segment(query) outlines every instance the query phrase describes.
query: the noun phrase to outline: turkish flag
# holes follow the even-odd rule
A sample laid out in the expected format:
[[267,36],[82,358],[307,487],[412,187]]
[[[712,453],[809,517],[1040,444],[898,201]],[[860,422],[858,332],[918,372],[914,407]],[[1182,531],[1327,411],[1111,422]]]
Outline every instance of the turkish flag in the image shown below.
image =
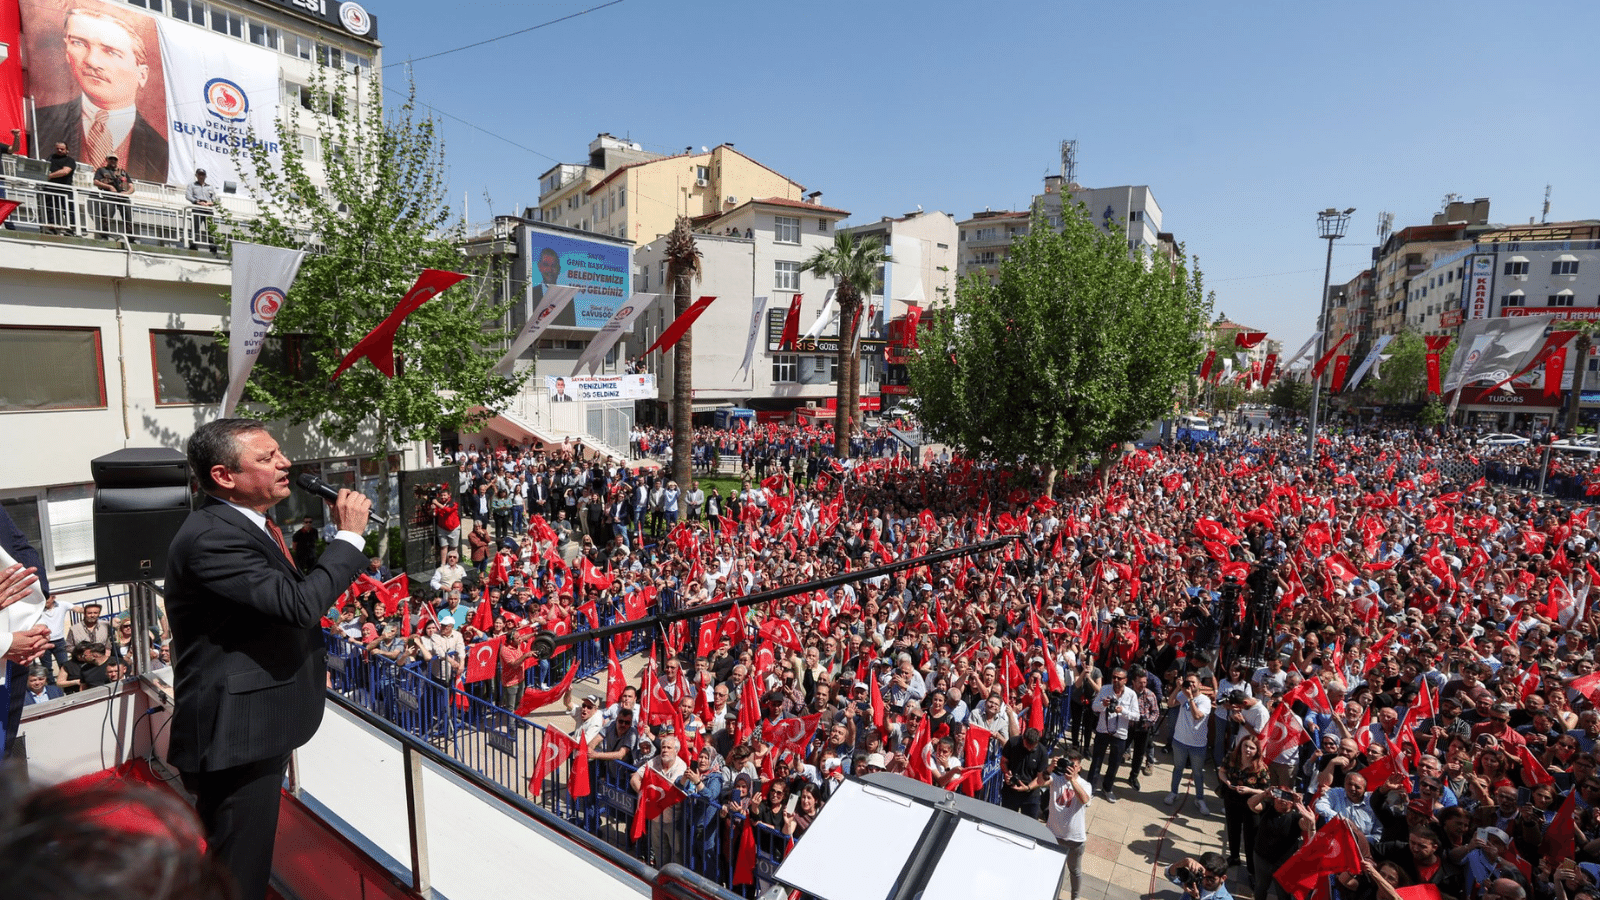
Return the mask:
[[393,616],[400,603],[409,598],[410,593],[409,580],[405,572],[401,572],[381,584],[377,589],[379,598],[384,602],[385,617]]
[[[881,692],[879,680],[875,674],[869,671],[867,677],[870,683],[869,693],[872,718],[875,727],[880,736],[886,737],[887,733],[885,723],[886,708]],[[1600,673],[1595,676],[1589,676],[1600,679]]]
[[1440,354],[1436,352],[1427,352],[1425,356],[1425,367],[1427,379],[1427,390],[1430,395],[1438,396],[1442,393],[1440,372],[1441,364]]
[[737,743],[742,743],[752,734],[760,721],[760,699],[755,686],[755,675],[746,675],[741,688],[735,736]]
[[1327,714],[1332,714],[1332,709],[1320,678],[1308,678],[1285,694],[1282,699],[1284,704],[1291,704],[1296,701],[1305,703],[1310,709]]
[[1338,350],[1354,335],[1346,332],[1333,347],[1329,348],[1313,367],[1312,378],[1320,379],[1329,362],[1333,360]]
[[715,296],[701,296],[681,315],[676,317],[651,346],[644,351],[645,356],[658,349],[664,352],[672,348],[676,344],[716,298]]
[[1262,747],[1264,759],[1270,762],[1275,760],[1285,752],[1299,747],[1307,738],[1303,725],[1299,718],[1293,711],[1291,704],[1281,702],[1274,709],[1267,725],[1265,737]]
[[405,601],[402,605],[401,618],[401,627],[400,632],[402,637],[407,638],[412,636],[412,631],[409,601]]
[[1267,332],[1245,332],[1241,331],[1235,333],[1235,346],[1244,349],[1249,349],[1254,347],[1262,341],[1267,336]]
[[1589,699],[1592,704],[1600,705],[1600,683],[1600,671],[1574,679],[1568,686],[1577,691],[1583,696]]
[[[783,327],[780,338],[780,351],[792,350],[799,333],[798,328],[803,294],[795,294],[786,313]],[[740,419],[741,426],[744,420]]]
[[1261,383],[1262,387],[1266,387],[1271,381],[1277,366],[1279,355],[1275,353],[1267,354],[1265,364],[1262,372]]
[[554,728],[546,728],[546,740],[554,740],[565,747],[564,756],[572,756],[572,761],[568,787],[571,795],[577,799],[591,794],[588,767],[588,745],[581,740],[569,736]]
[[639,694],[640,710],[640,717],[646,725],[653,727],[671,721],[677,704],[666,691],[655,672],[655,665],[652,661],[644,670]]
[[647,765],[639,770],[642,774],[640,787],[630,834],[631,839],[636,840],[643,836],[647,821],[657,818],[668,809],[686,799],[686,795],[669,781],[653,766]]
[[1552,351],[1545,361],[1543,395],[1547,397],[1558,396],[1561,390],[1562,377],[1566,366],[1567,348],[1563,346]]
[[924,716],[920,721],[910,746],[907,751],[907,764],[904,772],[906,776],[929,784],[933,782],[934,776],[928,765],[928,753],[930,746],[929,721]]
[[756,842],[751,818],[747,816],[744,820],[739,839],[739,844],[736,854],[732,882],[732,886],[749,885],[755,884],[756,852]]
[[714,654],[718,644],[721,631],[721,623],[716,615],[709,615],[703,618],[698,628],[697,649],[697,657],[708,658]]
[[[468,650],[463,675],[463,682],[471,684],[494,678],[505,635],[501,634],[492,639],[475,644]],[[487,606],[486,600],[482,605]]]
[[557,771],[559,767],[570,755],[574,741],[554,728],[546,728],[540,750],[528,784],[528,791],[531,797],[538,798],[542,792],[543,784],[549,776]]
[[1575,817],[1577,789],[1569,792],[1547,828],[1543,838],[1542,847],[1543,856],[1554,864],[1558,864],[1562,861],[1575,858],[1576,849],[1576,826]]
[[803,649],[793,624],[784,619],[774,618],[764,621],[760,627],[759,636],[764,639],[785,647],[796,653],[802,653]]
[[1363,857],[1361,840],[1355,835],[1347,821],[1341,818],[1335,818],[1325,825],[1278,869],[1274,876],[1290,896],[1304,896],[1312,890],[1319,876],[1361,871]]
[[1331,385],[1331,392],[1336,393],[1340,390],[1343,385],[1348,369],[1351,357],[1347,354],[1339,354],[1336,358],[1333,371]]
[[1358,571],[1351,561],[1341,553],[1332,553],[1324,561],[1330,573],[1344,582],[1348,582],[1357,577]]
[[1201,367],[1199,374],[1200,380],[1205,381],[1210,375],[1213,368],[1217,352],[1215,349],[1208,351]]
[[391,313],[377,326],[357,343],[342,360],[330,378],[334,380],[361,357],[368,357],[378,369],[389,378],[395,377],[396,371],[393,345],[400,323],[426,301],[467,277],[463,274],[433,269],[424,269],[411,289],[404,295]]
[[986,761],[993,736],[989,730],[973,725],[968,725],[964,735],[964,767],[968,770],[957,785],[958,789],[970,796],[974,796],[982,781],[982,770]]
[[525,690],[515,713],[520,716],[526,716],[562,696],[570,688],[578,668],[577,664],[571,664],[568,668],[566,675],[560,683],[546,690]]
[[1517,742],[1514,746],[1523,766],[1523,781],[1524,785],[1531,788],[1542,784],[1553,784],[1555,780],[1546,769],[1524,744]]
[[616,651],[615,646],[609,648],[607,671],[607,687],[605,699],[608,706],[613,705],[619,702],[626,686],[626,678]]

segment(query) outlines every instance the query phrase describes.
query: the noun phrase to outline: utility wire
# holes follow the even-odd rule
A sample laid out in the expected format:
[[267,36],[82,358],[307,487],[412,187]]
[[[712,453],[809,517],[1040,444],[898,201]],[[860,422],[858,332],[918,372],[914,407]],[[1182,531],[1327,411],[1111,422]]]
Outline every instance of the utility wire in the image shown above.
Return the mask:
[[384,68],[432,59],[497,42],[501,40],[531,32],[566,21],[612,6],[620,4],[624,0],[610,0],[608,2],[533,26],[503,34],[459,47],[397,62],[386,64]]

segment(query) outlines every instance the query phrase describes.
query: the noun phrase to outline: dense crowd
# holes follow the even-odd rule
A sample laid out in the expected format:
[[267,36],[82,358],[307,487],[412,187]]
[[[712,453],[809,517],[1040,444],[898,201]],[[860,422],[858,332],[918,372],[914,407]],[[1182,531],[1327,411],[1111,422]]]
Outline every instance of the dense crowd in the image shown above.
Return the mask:
[[[723,496],[614,462],[507,446],[462,452],[462,494],[528,489],[524,520],[495,538],[469,505],[461,539],[442,538],[438,607],[409,639],[365,628],[357,612],[339,626],[390,658],[433,660],[440,679],[463,679],[470,646],[499,641],[499,669],[479,684],[512,709],[563,703],[593,767],[617,759],[686,793],[718,800],[716,828],[747,818],[798,840],[844,775],[884,770],[979,794],[991,746],[998,750],[1001,805],[1044,819],[1068,848],[1076,896],[1087,805],[1140,794],[1157,753],[1171,753],[1174,771],[1160,804],[1220,802],[1227,848],[1175,867],[1193,895],[1223,897],[1228,875],[1252,879],[1255,895],[1312,893],[1301,846],[1361,848],[1327,888],[1350,897],[1385,896],[1426,883],[1448,897],[1577,897],[1600,877],[1600,822],[1592,646],[1597,619],[1587,604],[1600,544],[1588,509],[1484,482],[1483,448],[1416,430],[1377,431],[1323,439],[1313,461],[1298,434],[1244,434],[1199,446],[1133,451],[1105,470],[1068,473],[1047,493],[1041,472],[1003,470],[956,457],[910,465],[863,438],[856,458],[835,461],[827,435],[775,428],[764,434],[702,432],[705,444],[739,446],[740,489]],[[653,637],[652,661],[632,684],[615,667],[603,691],[575,689],[529,655],[531,632],[708,603],[969,544],[1002,534],[1018,537],[1004,548],[677,625]],[[659,861],[679,851],[654,829],[648,847]]]

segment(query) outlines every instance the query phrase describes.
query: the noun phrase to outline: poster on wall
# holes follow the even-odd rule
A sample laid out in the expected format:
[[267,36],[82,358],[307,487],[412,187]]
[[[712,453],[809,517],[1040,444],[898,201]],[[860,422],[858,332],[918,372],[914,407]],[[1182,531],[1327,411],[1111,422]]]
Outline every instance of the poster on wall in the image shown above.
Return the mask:
[[80,163],[101,166],[110,155],[136,180],[183,185],[192,183],[197,169],[204,169],[212,186],[241,181],[232,153],[254,141],[264,141],[270,156],[277,158],[278,68],[275,53],[189,23],[98,0],[19,0],[29,63],[25,85],[35,104],[37,146],[47,155],[61,141]]
[[546,285],[571,285],[578,289],[571,303],[572,324],[580,328],[598,329],[605,325],[630,294],[630,254],[628,245],[581,238],[533,228],[524,228],[524,258],[534,261],[529,290],[532,307],[538,307]]

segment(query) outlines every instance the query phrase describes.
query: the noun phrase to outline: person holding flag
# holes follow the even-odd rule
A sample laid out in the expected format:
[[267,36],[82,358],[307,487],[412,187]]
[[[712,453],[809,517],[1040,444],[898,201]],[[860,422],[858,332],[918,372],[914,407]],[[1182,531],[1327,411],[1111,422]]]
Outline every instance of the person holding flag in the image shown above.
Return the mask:
[[681,862],[677,838],[677,821],[674,806],[687,796],[677,786],[689,768],[680,755],[681,743],[678,736],[670,733],[660,737],[657,743],[657,753],[634,772],[629,784],[638,796],[632,838],[637,841],[642,833],[648,835],[647,846],[653,864],[659,867],[671,862]]

